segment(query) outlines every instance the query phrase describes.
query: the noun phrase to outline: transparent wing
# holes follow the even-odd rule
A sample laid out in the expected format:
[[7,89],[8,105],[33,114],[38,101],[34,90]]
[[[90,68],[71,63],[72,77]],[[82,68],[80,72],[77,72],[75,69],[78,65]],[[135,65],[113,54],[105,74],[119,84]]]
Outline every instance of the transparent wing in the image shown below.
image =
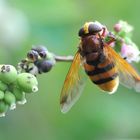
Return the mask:
[[138,92],[140,92],[140,77],[134,68],[125,60],[118,54],[109,46],[105,46],[104,48],[105,54],[110,60],[111,61],[113,61],[115,63],[118,70],[120,83],[128,88],[133,88]]
[[79,53],[80,52],[77,52],[72,63],[68,73],[65,79],[61,94],[60,99],[60,100],[61,111],[64,113],[68,112],[70,109],[79,98],[83,90],[85,83],[86,83],[85,80],[86,79],[84,75],[83,74],[82,65],[81,67],[82,63],[81,57]]

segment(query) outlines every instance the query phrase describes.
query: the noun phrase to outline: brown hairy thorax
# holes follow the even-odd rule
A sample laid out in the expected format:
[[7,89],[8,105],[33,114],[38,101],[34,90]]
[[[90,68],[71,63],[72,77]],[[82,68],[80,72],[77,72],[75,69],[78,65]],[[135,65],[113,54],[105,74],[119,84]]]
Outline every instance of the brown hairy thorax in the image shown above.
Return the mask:
[[99,58],[100,53],[104,52],[103,51],[102,48],[103,46],[101,45],[103,45],[100,38],[98,37],[96,36],[98,35],[89,35],[91,36],[86,36],[81,38],[81,43],[80,54],[84,57],[85,57],[87,61],[96,60]]
[[101,48],[101,42],[99,38],[98,39],[96,35],[90,35],[92,36],[87,36],[81,39],[82,43],[82,49],[85,53],[98,52]]

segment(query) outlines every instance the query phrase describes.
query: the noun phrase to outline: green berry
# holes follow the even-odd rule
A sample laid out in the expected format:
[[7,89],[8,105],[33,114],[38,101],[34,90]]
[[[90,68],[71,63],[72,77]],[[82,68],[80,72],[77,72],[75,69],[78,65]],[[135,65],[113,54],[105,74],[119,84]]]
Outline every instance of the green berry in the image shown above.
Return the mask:
[[16,100],[18,103],[19,104],[25,104],[26,103],[25,92],[24,92],[20,89],[16,87],[13,89],[13,93],[15,96]]
[[4,92],[0,90],[0,99],[1,101],[4,97]]
[[24,91],[25,92],[29,93],[38,91],[38,82],[35,76],[29,73],[23,73],[19,74],[17,79],[17,83],[20,89]]
[[0,90],[4,91],[8,88],[7,84],[6,84],[1,81],[0,82]]
[[4,117],[6,112],[7,112],[8,108],[8,106],[4,101],[0,101],[0,117]]
[[10,84],[16,81],[17,77],[17,71],[15,67],[11,65],[1,65],[0,68],[0,80],[5,83],[8,84]]
[[6,91],[4,97],[4,99],[5,103],[9,105],[11,110],[15,109],[16,107],[16,103],[15,105],[16,99],[13,93],[9,91]]

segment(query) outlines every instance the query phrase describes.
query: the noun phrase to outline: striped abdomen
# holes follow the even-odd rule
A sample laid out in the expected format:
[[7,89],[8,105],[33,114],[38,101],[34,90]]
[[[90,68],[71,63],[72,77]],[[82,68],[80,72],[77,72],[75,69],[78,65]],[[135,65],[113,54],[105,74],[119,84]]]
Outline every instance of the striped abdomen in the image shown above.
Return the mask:
[[[103,90],[111,93],[115,92],[118,86],[119,82],[119,80],[117,70],[115,64],[114,64],[107,59],[108,58],[104,58],[104,61],[98,64],[97,65],[98,61],[90,61],[90,63],[85,62],[84,65],[85,70],[87,74],[94,84],[96,84]],[[96,66],[95,64],[96,62]]]

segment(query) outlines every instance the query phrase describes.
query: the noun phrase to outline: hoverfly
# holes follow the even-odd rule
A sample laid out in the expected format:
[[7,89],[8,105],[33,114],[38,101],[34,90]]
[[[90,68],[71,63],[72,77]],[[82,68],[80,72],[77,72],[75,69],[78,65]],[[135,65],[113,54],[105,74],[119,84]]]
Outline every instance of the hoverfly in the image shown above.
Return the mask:
[[[97,22],[88,22],[84,24],[84,25],[79,31],[80,42],[79,45],[78,50],[76,53],[68,73],[64,82],[60,98],[60,104],[62,113],[66,113],[74,104],[77,101],[81,94],[85,84],[84,78],[81,73],[81,68],[85,68],[84,69],[87,75],[93,83],[97,85],[100,89],[111,94],[112,93],[116,92],[117,89],[119,84],[120,83],[129,88],[133,88],[138,92],[140,92],[140,77],[133,67],[124,59],[118,54],[116,53],[110,45],[113,42],[115,42],[115,37],[111,34],[109,32],[107,36],[106,33],[106,27]],[[107,42],[105,39],[106,36],[110,38]]]

